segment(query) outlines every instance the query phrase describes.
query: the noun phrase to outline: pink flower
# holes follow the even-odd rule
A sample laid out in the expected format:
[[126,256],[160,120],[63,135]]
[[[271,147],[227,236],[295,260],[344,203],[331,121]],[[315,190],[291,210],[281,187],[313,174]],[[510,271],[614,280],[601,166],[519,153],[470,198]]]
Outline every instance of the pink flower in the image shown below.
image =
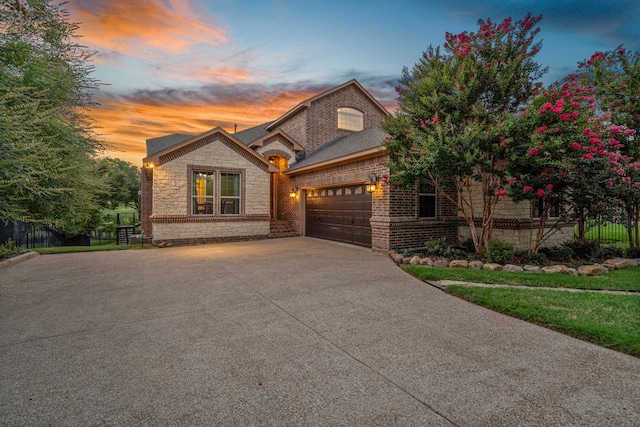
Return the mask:
[[552,112],[557,114],[561,114],[563,111],[562,107],[558,106],[553,106],[551,109]]
[[570,119],[571,118],[572,118],[571,114],[565,113],[566,114],[562,114],[560,118],[561,118],[561,121],[566,121]]
[[623,179],[624,182],[629,185],[631,184],[631,178],[629,176],[625,176]]
[[539,153],[539,149],[534,147],[529,149],[528,154],[532,156],[537,156]]
[[538,128],[538,132],[540,133],[544,133],[547,129],[549,127],[545,126],[542,126]]
[[435,124],[441,121],[440,120],[438,117],[434,117],[432,120],[432,124]]
[[583,155],[583,159],[588,160],[593,159],[593,155],[589,153]]
[[627,136],[631,136],[635,134],[636,132],[636,130],[632,129],[628,129],[624,131],[624,135]]
[[559,107],[563,107],[564,103],[565,103],[564,99],[558,99],[555,104],[555,105]]
[[538,197],[542,197],[545,196],[546,192],[544,190],[540,188],[541,189],[538,189],[536,193]]
[[420,119],[420,125],[423,129],[426,125],[425,122],[423,119]]
[[572,143],[571,148],[574,150],[579,150],[581,149],[581,145],[577,142],[573,142],[575,143]]
[[503,188],[499,188],[497,191],[497,195],[501,198],[507,196],[507,191]]
[[607,182],[607,186],[610,187],[614,186],[613,185],[613,184],[612,180],[608,180]]
[[578,117],[580,113],[578,110],[574,110],[571,114],[572,118],[574,118],[574,119]]
[[619,176],[620,176],[624,175],[624,171],[623,169],[619,169],[614,172]]
[[553,185],[551,184],[547,184],[546,187],[546,189],[550,191],[551,190],[553,189]]
[[523,187],[523,191],[526,192],[528,192],[533,190],[533,187],[531,186],[526,185]]

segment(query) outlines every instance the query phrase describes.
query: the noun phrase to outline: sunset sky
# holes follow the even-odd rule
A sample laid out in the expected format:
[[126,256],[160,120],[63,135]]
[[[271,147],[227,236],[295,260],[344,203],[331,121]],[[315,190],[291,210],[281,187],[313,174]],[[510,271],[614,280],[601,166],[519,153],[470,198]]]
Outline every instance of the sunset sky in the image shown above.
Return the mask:
[[354,78],[392,112],[395,107],[395,86],[404,65],[412,67],[429,45],[442,45],[445,32],[476,31],[478,17],[500,22],[505,16],[520,20],[529,12],[544,15],[540,26],[543,48],[536,60],[550,69],[543,82],[548,84],[576,70],[577,62],[600,50],[611,50],[622,44],[629,50],[640,50],[640,0],[595,1],[591,0],[447,0],[341,0],[218,0],[70,0],[67,6],[72,21],[79,22],[83,45],[96,52],[93,76],[104,84],[93,99],[101,105],[88,112],[98,126],[102,139],[114,147],[107,154],[139,165],[145,154],[145,140],[173,133],[196,134],[220,125],[232,133],[235,124],[241,130],[275,119],[305,99]]

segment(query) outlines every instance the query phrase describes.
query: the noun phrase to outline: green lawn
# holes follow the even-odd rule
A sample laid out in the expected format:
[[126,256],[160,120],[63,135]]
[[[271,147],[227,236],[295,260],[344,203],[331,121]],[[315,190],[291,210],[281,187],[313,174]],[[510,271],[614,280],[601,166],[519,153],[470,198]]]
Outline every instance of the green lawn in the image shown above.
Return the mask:
[[[612,271],[602,277],[580,277],[557,274],[543,274],[461,269],[437,268],[405,265],[402,269],[422,280],[430,281],[449,280],[493,284],[513,284],[532,286],[528,289],[508,287],[485,287],[452,285],[445,288],[446,292],[496,311],[556,330],[563,333],[606,347],[640,357],[640,267],[635,267]],[[575,292],[535,289],[540,286],[557,288],[638,291],[637,295],[613,294],[594,292]]]
[[152,244],[145,244],[144,246],[140,244],[132,245],[128,245],[111,243],[109,244],[87,246],[63,246],[59,247],[37,248],[29,249],[43,255],[50,254],[54,254],[78,252],[88,252],[105,251],[122,250],[148,248],[152,248]]
[[640,267],[635,267],[612,271],[605,275],[597,277],[581,277],[559,274],[544,274],[466,269],[434,268],[430,267],[405,265],[403,269],[419,279],[428,281],[449,280],[455,280],[479,283],[516,284],[541,287],[557,287],[581,289],[640,291]]
[[446,287],[447,292],[474,303],[508,315],[532,322],[593,343],[640,357],[640,295],[618,295],[589,292],[561,292],[552,290],[455,286]]

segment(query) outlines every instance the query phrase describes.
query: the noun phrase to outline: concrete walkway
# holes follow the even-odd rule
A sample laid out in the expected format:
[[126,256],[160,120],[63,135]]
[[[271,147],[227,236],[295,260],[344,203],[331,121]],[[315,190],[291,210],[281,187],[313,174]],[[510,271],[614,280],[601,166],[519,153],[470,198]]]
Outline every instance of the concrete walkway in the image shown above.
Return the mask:
[[320,425],[565,426],[640,425],[640,359],[606,349],[472,305],[406,275],[388,256],[348,245],[301,237],[295,238],[160,249],[40,256],[0,271],[0,425]]

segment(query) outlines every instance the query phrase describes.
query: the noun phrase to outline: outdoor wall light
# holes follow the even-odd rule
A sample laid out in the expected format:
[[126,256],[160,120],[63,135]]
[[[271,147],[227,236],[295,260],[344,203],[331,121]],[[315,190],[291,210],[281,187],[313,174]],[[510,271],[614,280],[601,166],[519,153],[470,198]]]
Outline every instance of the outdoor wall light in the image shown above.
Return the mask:
[[365,188],[366,192],[370,193],[374,193],[376,191],[378,178],[374,173],[370,173],[368,180],[365,183]]
[[295,198],[297,196],[297,192],[298,188],[294,186],[290,189],[289,196],[291,198]]
[[153,177],[153,172],[154,164],[151,162],[145,162],[143,165],[144,172],[147,179],[151,179],[152,175]]

